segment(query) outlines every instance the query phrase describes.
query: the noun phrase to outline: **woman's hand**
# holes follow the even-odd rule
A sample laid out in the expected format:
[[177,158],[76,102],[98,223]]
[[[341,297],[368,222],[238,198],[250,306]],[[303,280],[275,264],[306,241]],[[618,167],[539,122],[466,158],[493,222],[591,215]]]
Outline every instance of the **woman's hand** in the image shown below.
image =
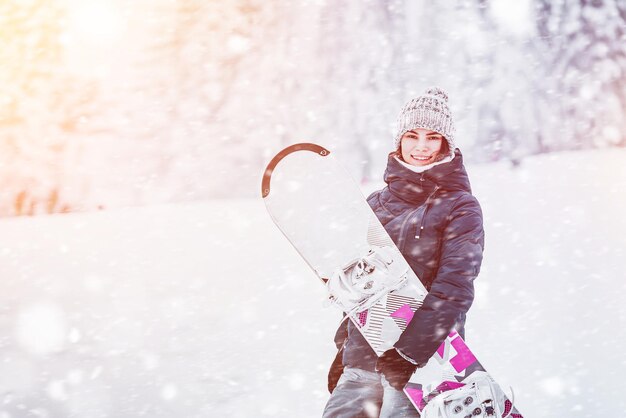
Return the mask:
[[395,347],[384,352],[377,361],[375,370],[384,375],[389,384],[395,389],[401,391],[407,383],[412,374],[414,373],[418,366],[406,360],[397,352]]

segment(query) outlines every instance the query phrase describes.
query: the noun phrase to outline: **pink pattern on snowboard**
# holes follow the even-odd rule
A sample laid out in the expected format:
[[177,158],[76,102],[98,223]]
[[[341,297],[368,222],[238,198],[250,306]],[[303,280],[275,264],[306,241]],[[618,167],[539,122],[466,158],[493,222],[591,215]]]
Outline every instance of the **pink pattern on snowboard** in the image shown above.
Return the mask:
[[411,305],[405,304],[390,315],[391,317],[405,320],[408,326],[409,322],[413,319],[414,313],[410,306]]
[[365,325],[367,321],[368,311],[366,310],[364,311],[359,313],[359,322],[362,328]]

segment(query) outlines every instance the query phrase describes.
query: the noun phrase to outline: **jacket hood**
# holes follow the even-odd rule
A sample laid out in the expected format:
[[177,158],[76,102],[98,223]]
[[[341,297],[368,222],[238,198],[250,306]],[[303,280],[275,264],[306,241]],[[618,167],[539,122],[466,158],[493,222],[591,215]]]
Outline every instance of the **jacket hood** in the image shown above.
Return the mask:
[[458,147],[455,151],[455,156],[453,160],[447,163],[435,166],[421,173],[417,173],[403,166],[395,157],[393,153],[389,155],[388,160],[387,167],[384,174],[384,180],[388,185],[390,192],[398,198],[409,202],[418,203],[423,201],[429,196],[437,190],[452,192],[463,191],[471,194],[471,188],[468,176],[463,163],[462,155]]

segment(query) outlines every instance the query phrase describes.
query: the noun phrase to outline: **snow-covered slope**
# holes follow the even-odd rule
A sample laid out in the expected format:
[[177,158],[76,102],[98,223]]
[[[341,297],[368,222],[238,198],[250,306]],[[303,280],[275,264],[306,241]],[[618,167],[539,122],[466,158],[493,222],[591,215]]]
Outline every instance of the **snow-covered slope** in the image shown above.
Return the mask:
[[[0,357],[0,418],[12,417],[319,417],[327,398],[325,374],[334,354],[332,338],[340,313],[324,306],[324,291],[307,267],[274,226],[260,200],[213,201],[202,204],[140,208],[106,212],[0,220]],[[626,225],[626,149],[546,155],[528,159],[514,170],[504,163],[470,167],[470,178],[484,209],[487,244],[483,269],[476,283],[477,296],[468,318],[468,343],[500,382],[514,387],[517,404],[526,417],[580,417],[621,416],[626,409],[621,378],[626,369],[622,354],[626,338],[626,282],[623,278]],[[366,185],[366,192],[378,185]]]

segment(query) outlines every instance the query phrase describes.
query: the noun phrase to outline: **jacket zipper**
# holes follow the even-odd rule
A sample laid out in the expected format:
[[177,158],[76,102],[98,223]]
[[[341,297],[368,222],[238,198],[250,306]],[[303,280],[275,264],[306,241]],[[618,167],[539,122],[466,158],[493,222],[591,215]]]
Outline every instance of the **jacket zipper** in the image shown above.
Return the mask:
[[413,217],[415,213],[419,211],[421,208],[421,206],[411,212],[405,219],[401,227],[400,232],[398,245],[398,249],[399,249],[402,254],[404,250],[404,248],[406,229],[408,224]]
[[420,222],[416,222],[417,228],[414,235],[415,239],[420,239],[422,233],[425,227],[424,225],[424,221],[426,217],[426,215],[430,206],[430,203],[432,198],[436,193],[439,190],[440,186],[436,185],[434,191],[430,194],[426,200],[425,204],[425,208],[422,214],[422,216]]

